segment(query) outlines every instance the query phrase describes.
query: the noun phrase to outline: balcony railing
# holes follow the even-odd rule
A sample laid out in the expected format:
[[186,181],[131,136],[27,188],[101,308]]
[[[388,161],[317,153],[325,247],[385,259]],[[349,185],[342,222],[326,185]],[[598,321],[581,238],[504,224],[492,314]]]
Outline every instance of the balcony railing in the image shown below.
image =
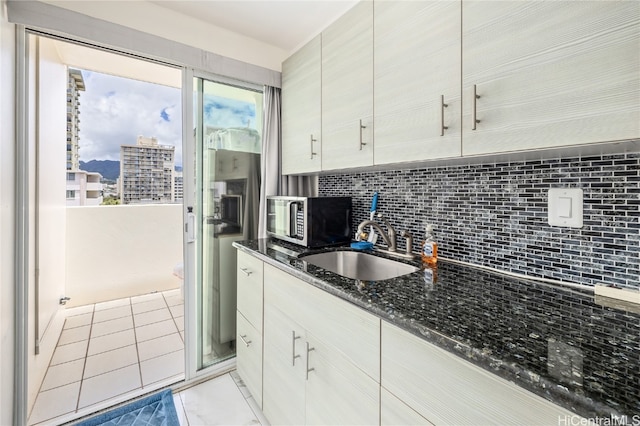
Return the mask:
[[174,266],[182,261],[182,204],[154,204],[150,205],[134,205],[79,207],[68,207],[66,226],[66,295],[72,298],[68,306],[78,306],[176,288],[180,285],[173,273]]

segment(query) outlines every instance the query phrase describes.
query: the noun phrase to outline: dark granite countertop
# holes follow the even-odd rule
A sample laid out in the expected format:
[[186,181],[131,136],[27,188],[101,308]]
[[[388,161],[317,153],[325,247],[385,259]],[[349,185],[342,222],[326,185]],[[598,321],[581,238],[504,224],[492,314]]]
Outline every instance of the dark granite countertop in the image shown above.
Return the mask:
[[[592,291],[519,278],[444,260],[438,262],[436,283],[425,281],[424,270],[389,280],[370,282],[355,281],[306,263],[298,255],[312,251],[276,240],[237,241],[234,246],[362,308],[428,341],[586,418],[597,419],[625,416],[628,423],[640,422],[640,306],[622,303],[606,298],[596,300]],[[419,262],[405,262],[419,266]]]

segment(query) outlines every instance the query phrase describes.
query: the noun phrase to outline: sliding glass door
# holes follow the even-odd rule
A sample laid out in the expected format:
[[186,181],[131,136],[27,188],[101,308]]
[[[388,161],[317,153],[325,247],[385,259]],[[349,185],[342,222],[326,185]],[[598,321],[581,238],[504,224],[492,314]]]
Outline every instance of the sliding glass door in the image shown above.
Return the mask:
[[197,233],[196,247],[197,371],[206,368],[235,356],[236,316],[236,250],[232,245],[234,241],[257,238],[260,177],[260,163],[263,98],[262,90],[238,87],[197,77],[193,79],[194,119],[194,131],[196,143],[196,200],[195,217]]

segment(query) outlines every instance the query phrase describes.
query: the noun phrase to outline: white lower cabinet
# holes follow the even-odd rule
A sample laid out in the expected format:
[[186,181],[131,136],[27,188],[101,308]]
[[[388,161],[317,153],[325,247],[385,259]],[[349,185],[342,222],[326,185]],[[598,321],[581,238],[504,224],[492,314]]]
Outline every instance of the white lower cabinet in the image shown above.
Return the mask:
[[381,425],[434,425],[421,416],[421,415],[383,387],[381,389],[381,417],[380,421]]
[[237,369],[239,373],[271,424],[286,425],[316,424],[320,425],[479,425],[557,424],[560,419],[581,419],[574,414],[530,392],[365,311],[258,259],[242,253],[238,257]]
[[236,355],[237,359],[236,366],[238,373],[243,379],[244,383],[251,393],[258,405],[262,407],[262,333],[255,329],[242,314],[240,311],[237,311],[237,319],[236,323],[237,329],[236,342],[237,346]]
[[[263,412],[271,424],[313,424],[334,425],[379,424],[379,319],[296,278],[269,265],[265,265],[264,272],[265,293],[264,312],[264,339]],[[369,359],[377,360],[377,366],[372,371],[374,377],[363,370],[367,368]],[[358,334],[358,329],[365,329],[364,334]]]
[[578,419],[573,413],[519,387],[415,336],[383,321],[382,326],[382,362],[381,385],[433,424],[478,425],[517,425],[558,424],[559,419],[573,418]]
[[305,423],[305,382],[306,368],[304,357],[306,333],[301,326],[289,318],[272,304],[265,304],[264,332],[263,405],[263,412],[271,424],[294,425],[300,425]]
[[379,424],[379,384],[346,359],[335,346],[322,342],[310,333],[306,338],[309,345],[307,361],[308,378],[306,385],[306,423],[312,425],[372,425]]
[[263,261],[243,252],[237,252],[237,300],[236,323],[236,362],[238,374],[242,377],[245,383],[258,405],[262,407],[262,363],[263,347],[262,343],[263,317]]

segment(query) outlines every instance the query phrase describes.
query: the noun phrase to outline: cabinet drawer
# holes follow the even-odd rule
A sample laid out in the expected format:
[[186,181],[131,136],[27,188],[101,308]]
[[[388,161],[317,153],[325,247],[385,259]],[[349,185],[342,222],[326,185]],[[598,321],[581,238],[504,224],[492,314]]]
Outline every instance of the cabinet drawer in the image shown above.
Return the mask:
[[240,312],[237,312],[237,333],[236,337],[237,347],[237,360],[236,358],[237,371],[244,381],[251,394],[257,402],[260,407],[262,407],[262,335],[248,321]]
[[241,312],[248,321],[257,331],[262,332],[263,302],[263,262],[257,258],[238,250],[237,257],[237,310]]
[[380,320],[376,317],[353,305],[308,284],[293,276],[270,265],[264,265],[265,304],[270,303],[300,323],[307,331],[325,344],[333,345],[348,360],[379,383],[380,359]]
[[557,424],[558,420],[574,414],[548,401],[474,365],[407,332],[383,321],[382,330],[382,362],[381,385],[434,424],[476,425],[481,424],[518,425],[527,424]]

